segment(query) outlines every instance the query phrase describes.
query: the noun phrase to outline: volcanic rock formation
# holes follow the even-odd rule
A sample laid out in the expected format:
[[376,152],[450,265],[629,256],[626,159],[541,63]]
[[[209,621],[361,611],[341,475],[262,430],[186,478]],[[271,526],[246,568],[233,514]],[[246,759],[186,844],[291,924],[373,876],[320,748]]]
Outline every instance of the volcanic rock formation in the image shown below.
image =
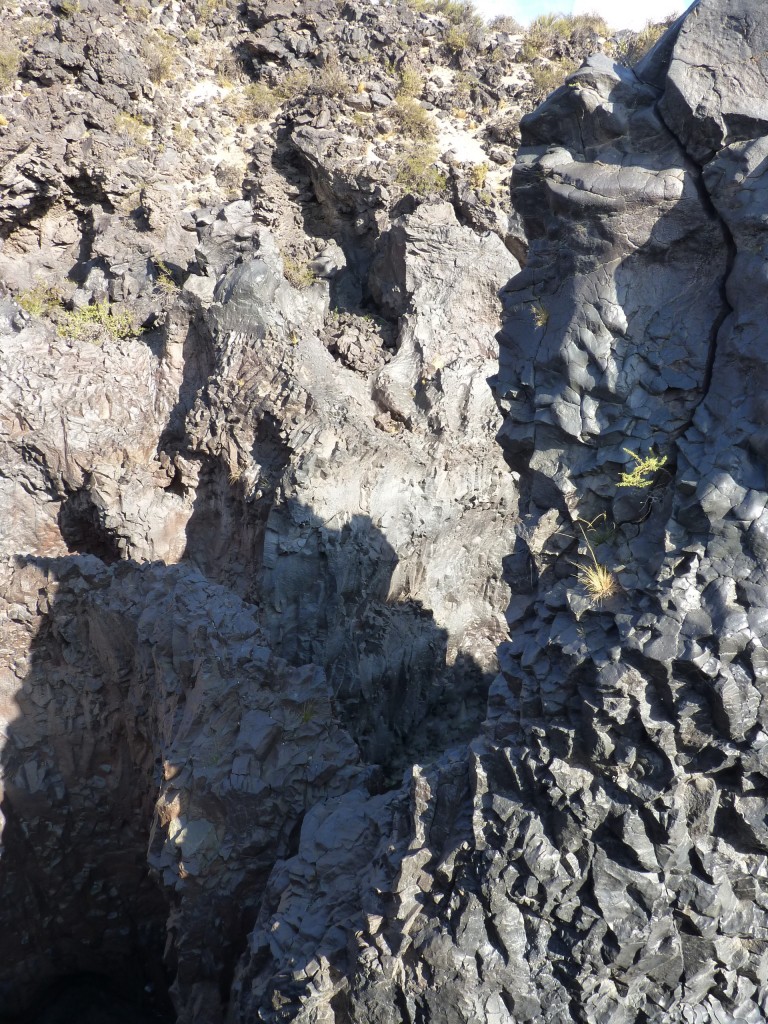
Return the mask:
[[[756,0],[700,0],[633,70],[598,53],[523,121],[509,204],[503,198],[517,127],[486,108],[525,94],[506,33],[477,48],[476,129],[454,111],[468,59],[444,15],[400,6],[256,3],[149,9],[83,0],[48,22],[33,2],[16,9],[23,54],[1,132],[0,523],[3,614],[0,1015],[55,1021],[73,997],[55,986],[95,972],[127,1016],[192,1024],[458,1022],[759,1022],[768,1016],[766,457],[763,289],[768,18]],[[404,139],[410,107],[401,26],[420,37],[421,87],[438,153],[414,185],[415,151]],[[237,85],[212,70],[225,53],[256,74],[257,123],[242,117]]]

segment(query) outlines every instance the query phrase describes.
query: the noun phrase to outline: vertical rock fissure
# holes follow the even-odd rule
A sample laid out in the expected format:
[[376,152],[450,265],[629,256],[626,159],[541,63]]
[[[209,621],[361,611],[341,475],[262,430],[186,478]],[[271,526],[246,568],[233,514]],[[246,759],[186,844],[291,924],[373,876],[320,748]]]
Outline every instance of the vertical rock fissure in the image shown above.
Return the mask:
[[[726,241],[727,260],[725,272],[720,288],[722,310],[720,314],[713,322],[708,344],[708,354],[700,399],[691,411],[688,425],[693,422],[696,410],[705,400],[709,391],[716,359],[718,338],[721,328],[733,310],[727,296],[728,283],[733,270],[737,252],[737,246],[727,219],[722,216],[708,190],[704,173],[705,164],[699,162],[686,146],[685,141],[676,134],[673,127],[665,117],[660,98],[655,107],[655,113],[698,169],[697,186],[703,205],[718,222]],[[684,434],[688,426],[680,431]]]

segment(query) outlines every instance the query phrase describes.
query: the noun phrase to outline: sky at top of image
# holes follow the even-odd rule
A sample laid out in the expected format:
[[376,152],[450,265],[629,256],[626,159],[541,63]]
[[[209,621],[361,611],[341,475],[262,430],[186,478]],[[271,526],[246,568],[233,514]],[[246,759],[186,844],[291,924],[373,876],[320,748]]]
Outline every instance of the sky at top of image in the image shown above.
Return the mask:
[[524,25],[541,14],[556,13],[574,14],[593,13],[601,15],[613,30],[640,29],[649,21],[661,21],[671,14],[683,13],[690,4],[690,0],[561,0],[475,0],[475,7],[486,20],[498,15],[511,15]]

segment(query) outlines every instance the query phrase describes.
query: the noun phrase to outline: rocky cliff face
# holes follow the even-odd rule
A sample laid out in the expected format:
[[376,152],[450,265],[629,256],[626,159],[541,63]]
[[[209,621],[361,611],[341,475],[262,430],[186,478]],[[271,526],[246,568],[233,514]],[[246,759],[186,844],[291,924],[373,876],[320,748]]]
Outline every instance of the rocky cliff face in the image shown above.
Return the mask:
[[768,835],[766,831],[765,474],[762,287],[764,58],[768,21],[754,0],[701,0],[633,71],[597,54],[520,124],[521,143],[507,200],[519,116],[532,95],[510,34],[461,42],[446,13],[373,5],[202,4],[195,10],[82,2],[50,12],[30,2],[13,9],[20,56],[3,103],[1,226],[0,531],[3,605],[1,1012],[30,1015],[50,982],[91,971],[108,978],[136,1014],[194,1024],[277,1022],[761,1021],[768,1013]]

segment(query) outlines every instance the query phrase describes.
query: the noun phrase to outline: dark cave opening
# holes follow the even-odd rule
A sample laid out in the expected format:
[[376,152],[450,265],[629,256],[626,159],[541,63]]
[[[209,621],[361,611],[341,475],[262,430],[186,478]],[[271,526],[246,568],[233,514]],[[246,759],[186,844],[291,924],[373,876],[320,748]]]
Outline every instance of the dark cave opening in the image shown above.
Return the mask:
[[102,522],[99,511],[87,490],[78,490],[63,502],[59,511],[58,522],[62,537],[69,551],[74,553],[94,555],[107,563],[117,562],[121,556],[120,548],[116,537]]
[[163,962],[168,907],[162,893],[140,863],[147,837],[114,828],[103,814],[95,813],[72,828],[57,822],[58,829],[68,832],[69,842],[46,851],[45,839],[55,828],[55,809],[49,807],[44,819],[26,818],[6,799],[1,809],[5,818],[3,859],[0,865],[0,889],[14,898],[6,914],[6,929],[0,940],[3,968],[0,974],[0,1024],[108,1024],[172,1024],[175,1019],[169,993],[170,979]]
[[74,1020],[78,1024],[173,1024],[175,1019],[164,982],[158,987],[156,978],[148,979],[139,974],[128,974],[129,980],[92,972],[82,972],[58,977],[47,985],[23,1014],[12,1016],[0,1015],[0,1024],[71,1024]]

